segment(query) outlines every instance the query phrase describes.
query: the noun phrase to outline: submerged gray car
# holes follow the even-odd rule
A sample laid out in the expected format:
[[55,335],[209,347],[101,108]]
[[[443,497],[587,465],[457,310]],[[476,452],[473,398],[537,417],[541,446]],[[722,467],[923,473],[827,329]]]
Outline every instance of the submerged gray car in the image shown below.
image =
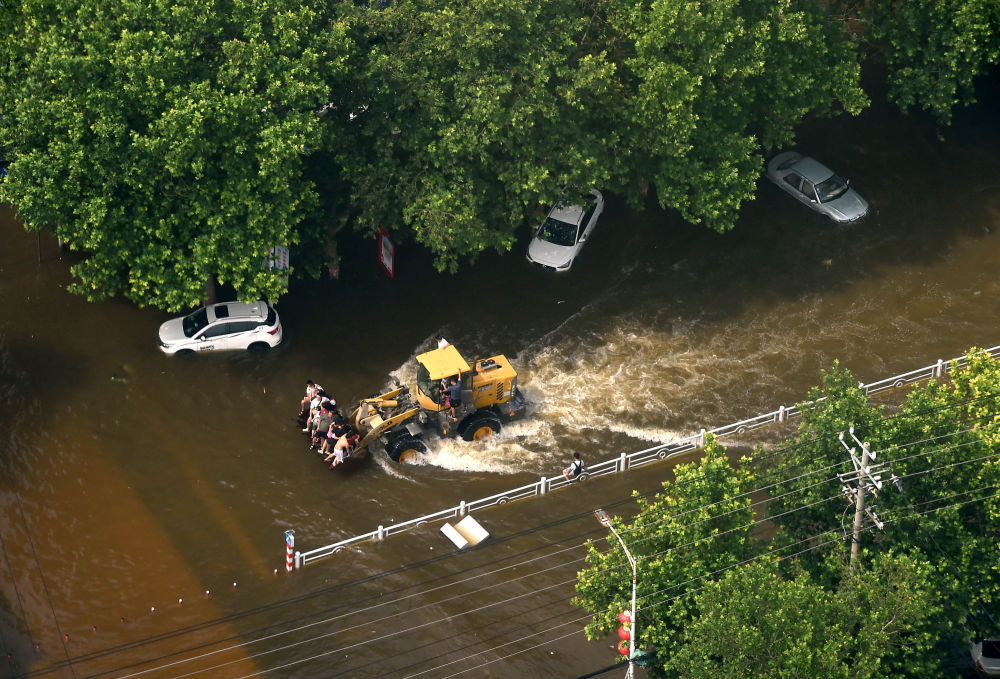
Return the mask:
[[838,222],[852,222],[865,215],[868,210],[868,202],[849,186],[849,182],[813,158],[789,151],[778,154],[767,165],[767,177],[785,191],[812,209]]

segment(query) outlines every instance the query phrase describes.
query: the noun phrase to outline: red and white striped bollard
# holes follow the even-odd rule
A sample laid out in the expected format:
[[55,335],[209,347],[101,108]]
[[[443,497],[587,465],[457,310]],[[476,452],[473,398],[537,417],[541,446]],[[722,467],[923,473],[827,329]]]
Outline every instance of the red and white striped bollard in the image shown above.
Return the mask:
[[292,530],[285,531],[286,549],[286,572],[291,573],[294,567],[294,531]]

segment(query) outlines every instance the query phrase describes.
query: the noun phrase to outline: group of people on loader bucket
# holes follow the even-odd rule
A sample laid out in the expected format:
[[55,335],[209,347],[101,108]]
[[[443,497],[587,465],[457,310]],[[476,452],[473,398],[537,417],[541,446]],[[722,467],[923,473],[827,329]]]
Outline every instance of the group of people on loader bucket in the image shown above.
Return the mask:
[[334,469],[343,464],[350,456],[357,443],[359,437],[338,409],[336,399],[326,393],[321,386],[310,380],[306,380],[306,396],[302,399],[298,420],[303,432],[309,437],[309,450],[318,453],[324,463],[330,463],[330,468]]

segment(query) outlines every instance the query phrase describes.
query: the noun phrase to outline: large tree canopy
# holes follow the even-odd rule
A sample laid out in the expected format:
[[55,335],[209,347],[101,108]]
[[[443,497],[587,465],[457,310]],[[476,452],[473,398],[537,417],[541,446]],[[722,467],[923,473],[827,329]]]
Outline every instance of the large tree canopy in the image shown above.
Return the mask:
[[601,0],[593,4],[572,0],[404,0],[365,15],[365,40],[373,45],[364,61],[364,95],[355,101],[354,132],[341,133],[341,159],[363,224],[405,226],[436,253],[441,268],[487,248],[508,249],[525,218],[537,204],[595,186],[624,194],[637,206],[647,186],[653,184],[661,205],[722,232],[733,226],[740,204],[752,197],[762,166],[762,147],[791,141],[794,128],[805,116],[860,111],[868,101],[858,85],[859,68],[855,45],[814,6],[802,8],[769,0],[731,0],[703,2]]
[[960,636],[963,631],[1000,631],[1000,617],[990,614],[1000,601],[1000,571],[996,559],[1000,525],[1000,501],[995,496],[1000,489],[1000,434],[997,403],[1000,398],[1000,365],[982,351],[971,351],[966,366],[954,372],[950,381],[915,386],[893,417],[870,404],[850,373],[837,367],[824,375],[822,385],[810,393],[811,404],[804,404],[799,436],[789,454],[782,456],[771,472],[796,480],[776,486],[772,512],[796,510],[783,519],[781,540],[795,541],[825,531],[836,534],[842,527],[829,525],[829,508],[817,502],[829,495],[830,485],[815,485],[815,477],[802,477],[802,470],[830,468],[847,463],[846,452],[836,437],[853,425],[857,436],[868,442],[901,481],[902,493],[887,483],[878,500],[879,512],[897,525],[875,536],[877,550],[918,548],[937,569],[936,586],[941,595],[944,614],[942,626],[952,625],[951,635]]
[[686,219],[724,232],[733,226],[740,205],[753,197],[763,163],[763,149],[792,142],[795,127],[808,115],[825,116],[840,110],[858,114],[868,102],[860,87],[857,51],[838,24],[830,21],[817,4],[748,0],[718,0],[710,2],[679,2],[671,0],[618,4],[608,15],[620,56],[619,74],[626,97],[616,112],[626,130],[629,175],[617,176],[615,188],[627,192],[637,185],[631,181],[636,174],[652,182],[662,207],[677,209]]
[[901,646],[922,642],[919,634],[936,613],[929,566],[915,559],[890,553],[878,556],[870,566],[842,580],[836,588],[826,588],[805,574],[786,578],[773,559],[763,559],[738,570],[727,571],[721,579],[710,582],[693,598],[699,615],[681,632],[665,662],[665,673],[687,679],[782,679],[788,677],[822,677],[826,679],[877,679],[889,675],[890,653],[899,653]]
[[992,66],[1000,65],[1000,4],[994,0],[876,0],[866,5],[873,38],[880,46],[889,70],[889,96],[904,109],[918,107],[927,110],[945,124],[949,124],[954,107],[974,101],[974,79]]
[[[0,198],[13,203],[29,228],[50,230],[85,257],[74,269],[77,290],[94,298],[122,294],[139,304],[178,309],[199,301],[205,281],[215,276],[245,299],[281,296],[286,280],[261,266],[272,246],[301,244],[305,254],[321,253],[332,224],[352,223],[370,233],[381,225],[432,250],[438,268],[452,268],[490,248],[505,252],[538,206],[595,186],[623,196],[638,207],[651,186],[661,206],[721,232],[733,227],[741,205],[752,198],[765,156],[773,147],[790,144],[802,119],[859,112],[868,101],[859,84],[861,54],[879,53],[888,65],[892,96],[904,106],[927,106],[944,121],[955,103],[969,99],[974,77],[1000,60],[1000,13],[995,2],[865,2],[860,23],[847,20],[853,5],[804,0],[398,0],[390,2],[342,2],[331,0],[24,0],[0,6],[0,19],[8,37],[0,52],[0,152],[12,162]],[[316,273],[321,257],[295,256],[306,273]],[[877,40],[882,50],[861,50],[864,40]]]
[[338,136],[338,156],[362,224],[373,229],[380,223],[409,233],[436,253],[439,266],[455,265],[459,256],[475,255],[487,248],[510,249],[516,230],[541,196],[556,197],[564,187],[606,186],[613,174],[615,150],[621,142],[607,113],[618,99],[613,66],[594,37],[599,19],[574,0],[401,0],[383,10],[363,13],[363,40],[372,46],[362,61],[363,74],[349,113],[350,125]]
[[142,2],[127,0],[24,0],[16,29],[8,35],[9,61],[4,65],[1,143],[11,154],[10,176],[2,186],[3,198],[13,203],[29,228],[48,228],[87,257],[74,268],[79,291],[96,298],[122,293],[136,303],[178,309],[200,300],[210,275],[232,285],[245,297],[278,297],[284,290],[283,280],[262,266],[270,248],[295,242],[317,198],[303,170],[303,156],[319,142],[319,121],[314,111],[327,100],[327,85],[341,61],[338,28],[315,9],[294,0],[252,1],[178,0]]
[[[872,406],[851,375],[836,365],[800,407],[802,419],[797,437],[773,452],[760,449],[733,467],[717,444],[710,440],[700,463],[679,466],[675,476],[653,500],[640,499],[637,516],[613,524],[636,558],[638,577],[638,647],[653,652],[652,674],[675,677],[950,677],[949,655],[971,639],[1000,633],[1000,576],[996,546],[1000,537],[1000,415],[1000,363],[975,350],[961,369],[956,366],[949,380],[914,387],[896,413]],[[617,627],[617,612],[630,609],[631,569],[617,541],[591,545],[587,568],[579,573],[576,603],[593,615],[587,634],[599,638]],[[854,469],[840,439],[857,448],[849,432],[850,428],[876,452],[885,485],[869,500],[885,529],[864,518],[859,559],[850,564],[850,519],[855,507],[843,498],[839,474]],[[889,479],[898,477],[902,492]]]

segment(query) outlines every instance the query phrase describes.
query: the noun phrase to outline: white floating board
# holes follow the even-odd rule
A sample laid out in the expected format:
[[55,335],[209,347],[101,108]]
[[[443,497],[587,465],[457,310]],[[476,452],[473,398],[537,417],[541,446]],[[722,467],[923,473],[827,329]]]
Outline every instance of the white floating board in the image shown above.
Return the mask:
[[446,523],[441,527],[441,532],[447,537],[460,549],[472,545],[476,545],[489,536],[489,533],[470,515],[463,519],[454,526]]
[[447,537],[460,549],[468,546],[468,542],[451,524],[446,523],[441,526],[441,532]]

